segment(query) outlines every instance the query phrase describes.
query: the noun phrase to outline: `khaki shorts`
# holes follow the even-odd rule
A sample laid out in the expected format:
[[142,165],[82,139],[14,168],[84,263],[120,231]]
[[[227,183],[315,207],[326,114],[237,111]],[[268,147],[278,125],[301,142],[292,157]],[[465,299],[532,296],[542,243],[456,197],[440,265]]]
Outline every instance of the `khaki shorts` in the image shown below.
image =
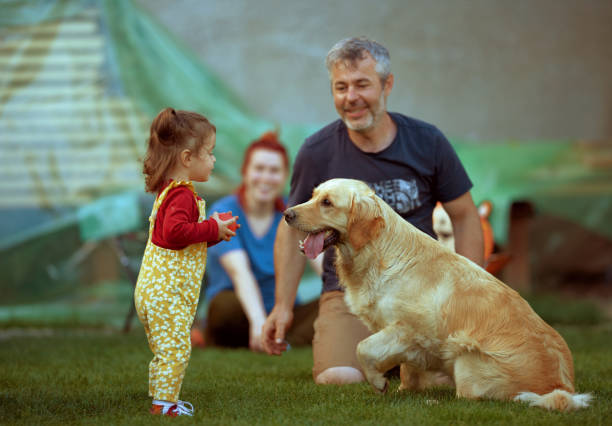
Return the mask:
[[356,357],[356,345],[371,334],[367,328],[356,316],[349,312],[344,299],[344,293],[339,291],[330,291],[322,294],[319,303],[319,314],[314,324],[313,353],[313,379],[327,369],[332,367],[347,366],[362,370]]

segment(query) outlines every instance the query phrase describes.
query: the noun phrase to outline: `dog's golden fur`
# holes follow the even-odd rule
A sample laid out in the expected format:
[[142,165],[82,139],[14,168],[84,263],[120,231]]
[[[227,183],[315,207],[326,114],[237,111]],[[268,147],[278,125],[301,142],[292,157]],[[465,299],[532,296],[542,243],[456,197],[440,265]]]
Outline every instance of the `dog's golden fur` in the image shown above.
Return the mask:
[[383,373],[400,364],[401,389],[418,390],[429,385],[432,373],[448,375],[454,381],[457,396],[471,398],[515,399],[551,409],[565,410],[587,406],[590,395],[574,395],[574,377],[572,356],[563,338],[539,317],[519,294],[469,260],[451,251],[401,218],[365,184],[357,180],[334,179],[317,186],[310,201],[289,209],[285,214],[288,224],[308,233],[335,230],[336,267],[349,309],[368,326],[373,334],[358,345],[357,354],[367,380],[376,390],[384,392],[388,385]]

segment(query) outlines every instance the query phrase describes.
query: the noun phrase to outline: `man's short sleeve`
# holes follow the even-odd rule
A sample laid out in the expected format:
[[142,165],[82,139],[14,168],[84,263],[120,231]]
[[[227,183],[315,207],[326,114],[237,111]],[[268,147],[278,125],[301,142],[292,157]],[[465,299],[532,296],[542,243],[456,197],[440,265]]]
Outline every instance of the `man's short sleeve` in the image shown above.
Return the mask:
[[436,139],[436,183],[437,199],[442,202],[448,202],[455,199],[469,191],[473,185],[458,156],[450,143],[442,133],[438,131],[438,135]]

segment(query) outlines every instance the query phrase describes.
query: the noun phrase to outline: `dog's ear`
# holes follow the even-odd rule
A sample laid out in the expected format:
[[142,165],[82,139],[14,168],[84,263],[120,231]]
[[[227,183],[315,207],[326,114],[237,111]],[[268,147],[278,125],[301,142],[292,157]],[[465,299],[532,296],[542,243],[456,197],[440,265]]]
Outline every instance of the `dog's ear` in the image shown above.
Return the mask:
[[371,196],[356,196],[352,198],[349,214],[349,218],[347,226],[347,233],[349,242],[355,250],[359,250],[365,246],[368,242],[378,237],[385,225],[382,215],[382,211],[375,199]]

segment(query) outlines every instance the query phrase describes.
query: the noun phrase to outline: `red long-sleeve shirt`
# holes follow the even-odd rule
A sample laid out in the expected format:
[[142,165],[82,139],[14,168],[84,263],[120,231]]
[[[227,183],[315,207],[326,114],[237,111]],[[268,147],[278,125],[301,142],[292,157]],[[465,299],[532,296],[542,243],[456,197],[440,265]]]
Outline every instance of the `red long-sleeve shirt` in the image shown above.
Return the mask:
[[194,243],[208,242],[210,246],[218,242],[218,224],[213,218],[198,223],[199,215],[198,207],[191,189],[185,186],[179,186],[170,190],[158,210],[153,231],[152,242],[159,247],[176,250],[180,250]]

